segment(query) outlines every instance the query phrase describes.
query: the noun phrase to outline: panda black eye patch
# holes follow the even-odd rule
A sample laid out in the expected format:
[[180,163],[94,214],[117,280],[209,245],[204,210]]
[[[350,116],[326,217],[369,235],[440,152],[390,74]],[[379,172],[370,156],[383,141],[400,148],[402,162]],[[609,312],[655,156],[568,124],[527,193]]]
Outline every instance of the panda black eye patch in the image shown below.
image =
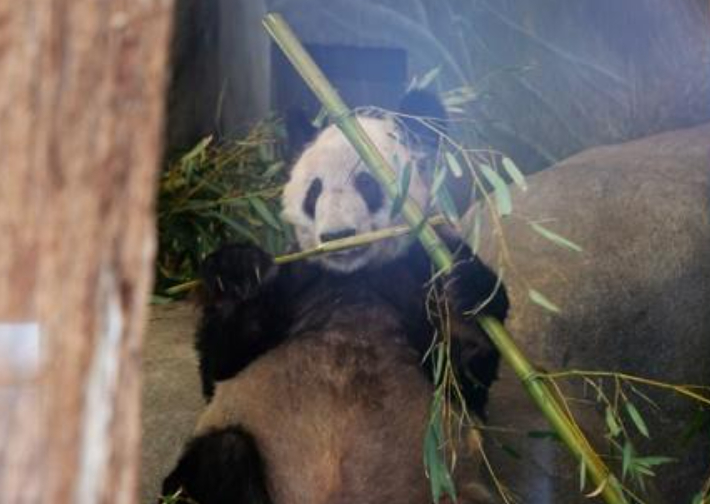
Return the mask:
[[361,172],[356,175],[354,183],[356,189],[360,194],[364,200],[370,212],[373,213],[379,210],[383,206],[384,196],[382,190],[373,176],[366,172]]
[[307,191],[306,196],[303,203],[303,210],[312,220],[315,215],[315,210],[317,201],[322,191],[322,182],[320,178],[315,178],[311,183]]

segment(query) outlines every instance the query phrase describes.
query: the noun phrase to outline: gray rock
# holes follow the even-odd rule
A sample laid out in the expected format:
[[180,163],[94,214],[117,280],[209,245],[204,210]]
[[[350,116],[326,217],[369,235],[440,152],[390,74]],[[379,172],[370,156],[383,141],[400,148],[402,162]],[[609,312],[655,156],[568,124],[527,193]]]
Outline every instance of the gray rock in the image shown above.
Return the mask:
[[[529,178],[528,192],[513,192],[514,216],[505,219],[502,227],[511,261],[502,266],[513,305],[508,328],[527,355],[548,370],[571,369],[618,371],[672,383],[710,384],[710,124],[694,128],[670,132],[619,145],[589,149]],[[520,462],[499,454],[494,459],[507,483],[523,496],[523,502],[576,502],[572,496],[579,495],[577,469],[569,455],[549,442],[525,438],[526,430],[548,429],[514,377],[506,370],[491,396],[491,424],[514,428],[523,434],[505,437],[524,456]],[[657,502],[690,502],[690,496],[699,491],[710,460],[707,435],[701,435],[684,445],[681,438],[699,404],[667,392],[640,387],[661,406],[658,412],[647,407],[643,400],[630,393],[650,427],[651,441],[637,444],[643,454],[676,456],[678,462],[658,469],[655,481],[663,498]],[[569,252],[531,230],[527,220],[543,222],[546,227],[582,246],[583,253]],[[529,287],[540,291],[562,310],[556,315],[534,304],[528,296]],[[499,264],[500,247],[490,238],[481,255],[493,264]],[[582,413],[583,423],[599,435],[601,425],[589,406]],[[572,387],[571,392],[580,395],[580,387]]]

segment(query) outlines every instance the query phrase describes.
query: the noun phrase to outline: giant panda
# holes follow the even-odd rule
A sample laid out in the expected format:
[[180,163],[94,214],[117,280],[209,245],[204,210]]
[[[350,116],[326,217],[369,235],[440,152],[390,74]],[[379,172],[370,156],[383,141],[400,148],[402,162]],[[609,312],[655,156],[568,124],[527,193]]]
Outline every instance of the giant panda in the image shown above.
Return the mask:
[[[175,468],[163,483],[164,496],[179,491],[198,504],[239,503],[308,504],[329,503],[414,504],[432,502],[421,454],[433,391],[428,354],[435,332],[426,304],[433,267],[421,244],[407,237],[378,242],[369,246],[316,257],[311,260],[276,266],[269,254],[249,245],[227,245],[205,259],[202,278],[206,292],[203,316],[196,340],[204,395],[210,400]],[[391,204],[345,137],[335,126],[328,126],[307,146],[294,165],[282,196],[283,218],[293,226],[299,247],[305,250],[324,242],[401,224],[401,217],[393,217]],[[498,354],[481,329],[463,314],[477,309],[502,321],[508,312],[508,298],[496,275],[461,242],[449,237],[446,242],[457,254],[454,272],[442,283],[449,299],[453,363],[468,409],[484,417],[488,388],[497,374]],[[357,117],[360,123],[393,167],[413,166],[409,194],[423,207],[427,206],[434,139],[415,123],[405,124],[387,115]],[[489,502],[489,495],[473,468],[477,454],[472,449],[469,457],[459,456],[458,501],[467,504]],[[406,95],[401,112],[408,116],[443,117],[443,106],[431,95],[419,91]]]

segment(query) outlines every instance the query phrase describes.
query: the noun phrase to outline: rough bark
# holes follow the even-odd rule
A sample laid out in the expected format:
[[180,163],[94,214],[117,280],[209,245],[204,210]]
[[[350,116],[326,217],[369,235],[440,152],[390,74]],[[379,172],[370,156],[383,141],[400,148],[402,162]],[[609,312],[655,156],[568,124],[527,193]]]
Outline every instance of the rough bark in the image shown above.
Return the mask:
[[154,239],[152,210],[155,176],[161,141],[161,124],[171,1],[24,0],[0,2],[0,151],[3,155],[0,171],[0,233],[3,245],[0,263],[0,494],[4,503],[136,503],[139,445],[140,347],[145,307],[150,286]]

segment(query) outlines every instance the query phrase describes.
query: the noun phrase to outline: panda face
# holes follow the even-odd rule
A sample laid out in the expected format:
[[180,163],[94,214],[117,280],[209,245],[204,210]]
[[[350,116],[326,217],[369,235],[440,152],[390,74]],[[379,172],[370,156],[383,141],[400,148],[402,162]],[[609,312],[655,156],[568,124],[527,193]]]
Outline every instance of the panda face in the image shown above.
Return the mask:
[[[325,242],[392,226],[403,223],[402,217],[391,218],[391,204],[377,182],[344,136],[336,126],[330,126],[322,132],[304,152],[293,168],[290,179],[284,190],[283,201],[283,218],[294,226],[299,246],[303,251]],[[424,207],[427,201],[428,191],[419,172],[422,154],[407,147],[402,139],[402,134],[391,118],[357,117],[360,123],[393,168],[400,172],[408,163],[413,167],[408,194]],[[370,264],[379,264],[392,260],[402,253],[405,239],[383,240],[370,246],[319,256],[316,260],[329,270],[346,273],[352,272]]]

